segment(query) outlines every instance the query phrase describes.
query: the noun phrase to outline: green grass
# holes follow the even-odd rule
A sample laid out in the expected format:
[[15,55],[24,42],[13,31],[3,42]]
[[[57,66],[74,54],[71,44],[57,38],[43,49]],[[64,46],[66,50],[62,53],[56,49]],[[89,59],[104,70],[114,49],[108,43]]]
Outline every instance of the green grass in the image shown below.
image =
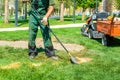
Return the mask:
[[[29,60],[27,54],[27,49],[16,49],[9,47],[0,47],[0,66],[4,66],[11,63],[20,62],[20,64],[19,68],[11,69],[1,69],[0,67],[0,80],[120,80],[120,53],[120,43],[119,36],[114,42],[113,41],[109,47],[102,46],[100,40],[92,39],[90,39],[87,37],[80,35],[80,28],[63,28],[59,29],[53,29],[53,30],[58,37],[59,37],[62,42],[69,43],[74,43],[79,44],[84,46],[85,48],[84,50],[80,52],[76,52],[72,53],[71,54],[78,57],[87,57],[93,59],[92,61],[85,63],[76,65],[70,63],[69,58],[65,51],[58,51],[57,49],[56,54],[58,55],[62,58],[59,59],[59,61],[55,61],[46,57],[44,51],[40,52],[36,58],[32,60]],[[27,40],[28,34],[28,32],[26,31],[16,31],[12,32],[0,32],[0,39],[3,40]],[[40,66],[32,66],[32,63],[39,63],[42,65]],[[38,37],[41,37],[40,31],[39,30]],[[21,36],[22,34],[22,38]]]
[[[13,27],[11,28],[16,27],[15,23],[15,21],[13,20],[9,20],[9,23],[7,24],[5,24],[3,20],[0,20],[0,28],[9,28]],[[28,27],[28,20],[19,20],[18,22],[18,26],[17,27]]]
[[[70,17],[66,17],[65,16],[64,21],[60,21],[59,19],[50,19],[49,22],[50,20],[50,25],[56,25],[69,24],[73,24],[73,19],[71,15]],[[15,21],[12,19],[10,19],[9,22],[9,24],[5,24],[4,21],[5,20],[0,20],[0,28],[7,28],[16,27],[15,25]],[[29,26],[28,21],[29,20],[18,20],[18,26],[17,27],[28,27]],[[80,23],[85,21],[81,21],[81,16],[76,16],[76,23]]]
[[[72,16],[68,17],[64,17],[64,21],[60,21],[59,19],[50,19],[50,24],[52,25],[56,25],[69,24],[73,24],[73,20]],[[81,23],[86,21],[81,21],[81,16],[76,16],[75,23]]]

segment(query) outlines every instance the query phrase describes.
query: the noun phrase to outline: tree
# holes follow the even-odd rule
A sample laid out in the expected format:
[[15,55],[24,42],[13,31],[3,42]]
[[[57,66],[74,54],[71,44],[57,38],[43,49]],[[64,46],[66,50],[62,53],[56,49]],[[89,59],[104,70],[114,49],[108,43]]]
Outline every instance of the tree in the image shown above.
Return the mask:
[[[60,3],[60,21],[64,21],[64,12],[65,8],[71,8],[70,7],[71,5],[70,4],[72,3],[71,0],[58,0]],[[69,13],[70,12],[70,9],[69,9]],[[67,14],[69,15],[71,13]]]
[[116,9],[120,10],[120,0],[115,0],[115,5]]
[[5,15],[4,22],[6,23],[10,23],[8,21],[9,9],[9,0],[5,0],[5,13],[4,11]]
[[85,12],[86,9],[90,7],[89,5],[89,1],[87,0],[77,0],[77,5],[81,7],[82,7],[82,20],[84,20]]
[[66,12],[67,16],[70,16],[71,12],[71,7],[73,7],[73,2],[74,4],[73,0],[66,0],[65,5],[65,9],[66,7],[67,13]]
[[0,0],[0,15],[2,15],[4,11],[4,0]]
[[[82,20],[84,20],[85,13],[86,9],[88,9],[89,8],[94,10],[95,12],[96,8],[95,10],[96,6],[96,0],[80,0],[76,0],[78,6],[81,7],[82,7]],[[97,6],[99,6],[99,1],[100,1],[102,0],[97,0],[98,1],[97,5],[98,4]]]
[[9,15],[12,16],[14,15],[14,4],[15,0],[9,0]]
[[106,0],[106,11],[111,13],[112,11],[112,4],[113,0]]
[[60,2],[60,21],[64,21],[64,0],[59,0]]
[[60,5],[58,0],[54,0],[55,2],[54,9],[54,13],[55,15],[59,15],[60,11],[59,6],[60,8],[59,4]]

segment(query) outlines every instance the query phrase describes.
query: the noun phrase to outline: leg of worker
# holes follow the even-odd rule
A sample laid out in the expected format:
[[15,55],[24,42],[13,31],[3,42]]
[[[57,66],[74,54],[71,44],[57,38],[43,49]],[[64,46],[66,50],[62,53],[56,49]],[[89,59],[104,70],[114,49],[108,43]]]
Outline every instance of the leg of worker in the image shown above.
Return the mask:
[[41,30],[41,31],[43,38],[45,50],[46,55],[49,57],[55,56],[55,54],[53,46],[51,39],[51,36],[50,35],[48,26],[47,26],[40,24]]
[[36,43],[35,42],[36,37],[38,29],[37,22],[33,15],[30,15],[29,22],[29,34],[28,47],[28,54],[29,56],[33,56],[33,57],[37,55]]

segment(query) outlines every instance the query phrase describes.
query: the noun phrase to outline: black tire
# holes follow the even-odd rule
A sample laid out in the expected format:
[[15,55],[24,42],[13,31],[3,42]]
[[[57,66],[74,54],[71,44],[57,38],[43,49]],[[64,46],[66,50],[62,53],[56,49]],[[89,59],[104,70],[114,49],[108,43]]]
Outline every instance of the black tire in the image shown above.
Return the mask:
[[85,34],[86,23],[85,26],[84,24],[80,30],[80,34],[85,35],[84,32]]
[[90,29],[88,31],[88,37],[91,39],[93,39],[93,31],[94,30]]
[[102,37],[101,41],[102,45],[107,46],[109,45],[109,39],[110,37],[109,36],[104,34]]
[[82,34],[85,30],[83,26],[80,30]]

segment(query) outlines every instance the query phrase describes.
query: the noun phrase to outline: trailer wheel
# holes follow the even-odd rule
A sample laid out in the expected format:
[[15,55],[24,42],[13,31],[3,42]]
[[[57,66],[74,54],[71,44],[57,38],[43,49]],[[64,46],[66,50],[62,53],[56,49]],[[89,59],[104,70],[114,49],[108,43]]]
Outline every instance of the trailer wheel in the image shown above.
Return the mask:
[[102,38],[101,43],[102,41],[102,45],[107,46],[109,45],[109,36],[107,35],[103,35]]
[[94,30],[90,29],[88,31],[88,37],[91,39],[93,39],[93,31]]

